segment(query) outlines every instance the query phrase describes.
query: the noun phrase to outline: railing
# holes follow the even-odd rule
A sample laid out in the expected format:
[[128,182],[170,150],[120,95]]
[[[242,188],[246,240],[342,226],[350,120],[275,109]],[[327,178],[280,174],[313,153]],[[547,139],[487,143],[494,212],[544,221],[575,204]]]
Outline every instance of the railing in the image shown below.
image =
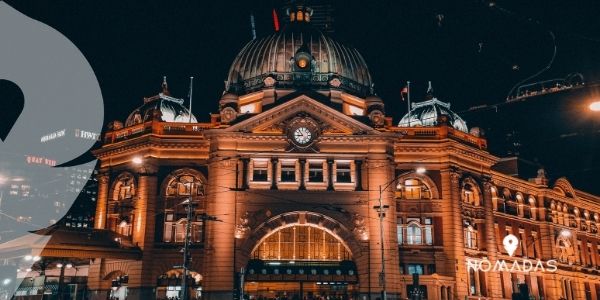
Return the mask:
[[202,136],[205,129],[216,127],[218,124],[208,123],[176,123],[164,122],[151,121],[113,131],[107,132],[104,137],[104,143],[107,144],[113,143],[147,134],[168,135],[189,135]]
[[437,138],[435,139],[448,138],[453,138],[460,141],[468,143],[481,149],[487,149],[487,141],[483,138],[475,136],[447,126],[441,125],[443,126],[431,127],[399,127],[391,126],[387,128],[393,132],[398,132],[409,138],[426,139]]

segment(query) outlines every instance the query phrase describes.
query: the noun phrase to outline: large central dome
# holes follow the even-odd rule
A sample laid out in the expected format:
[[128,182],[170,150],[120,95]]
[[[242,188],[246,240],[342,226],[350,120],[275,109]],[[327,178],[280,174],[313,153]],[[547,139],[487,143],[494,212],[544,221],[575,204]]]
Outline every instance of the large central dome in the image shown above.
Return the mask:
[[[356,49],[342,44],[325,35],[315,28],[308,22],[301,22],[297,20],[287,25],[283,30],[262,38],[251,40],[240,52],[235,59],[230,69],[226,84],[226,91],[241,95],[263,88],[267,84],[272,84],[277,87],[297,87],[308,86],[312,88],[327,88],[331,86],[338,88],[355,95],[363,97],[372,93],[372,83],[370,74],[364,59]],[[266,77],[272,77],[275,81],[269,79],[265,84]],[[303,17],[308,18],[310,14],[306,13]]]

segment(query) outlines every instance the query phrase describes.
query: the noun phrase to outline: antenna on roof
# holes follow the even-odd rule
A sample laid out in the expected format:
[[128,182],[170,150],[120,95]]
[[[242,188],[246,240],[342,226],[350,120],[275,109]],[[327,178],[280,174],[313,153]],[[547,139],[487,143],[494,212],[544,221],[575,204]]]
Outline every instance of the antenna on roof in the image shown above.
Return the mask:
[[170,95],[170,93],[168,89],[167,78],[167,76],[163,76],[163,81],[161,85],[162,87],[162,93],[165,95]]
[[428,83],[428,87],[426,95],[426,99],[429,100],[433,99],[433,90],[432,83],[430,80]]
[[251,13],[250,17],[250,21],[252,37],[253,40],[256,39],[257,35],[256,34],[255,19],[253,13]]
[[193,84],[193,80],[194,76],[190,77],[190,83],[189,96],[188,94],[189,100],[189,123],[192,123],[192,102]]

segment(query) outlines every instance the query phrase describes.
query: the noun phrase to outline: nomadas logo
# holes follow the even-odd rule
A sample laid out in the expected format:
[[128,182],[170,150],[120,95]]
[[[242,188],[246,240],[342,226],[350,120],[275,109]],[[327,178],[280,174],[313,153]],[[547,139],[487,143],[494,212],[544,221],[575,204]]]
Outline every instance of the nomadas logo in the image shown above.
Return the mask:
[[[552,273],[557,271],[557,261],[553,260],[543,261],[539,259],[533,260],[525,258],[520,260],[515,260],[512,262],[508,262],[504,259],[500,259],[493,263],[486,258],[480,259],[467,258],[467,270],[481,271],[486,272],[534,272],[550,272]],[[510,257],[512,258],[519,244],[519,240],[515,235],[509,234],[503,240],[503,246]]]

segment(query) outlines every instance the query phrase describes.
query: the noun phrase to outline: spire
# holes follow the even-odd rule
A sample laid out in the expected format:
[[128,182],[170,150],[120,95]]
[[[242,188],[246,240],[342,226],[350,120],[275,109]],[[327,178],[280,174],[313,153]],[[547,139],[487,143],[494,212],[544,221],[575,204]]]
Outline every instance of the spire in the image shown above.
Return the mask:
[[169,96],[170,96],[170,93],[168,89],[167,78],[166,76],[163,76],[163,81],[161,85],[162,89],[162,94]]
[[426,95],[426,100],[430,100],[434,98],[433,93],[433,89],[431,80],[430,82],[429,80],[428,87]]

